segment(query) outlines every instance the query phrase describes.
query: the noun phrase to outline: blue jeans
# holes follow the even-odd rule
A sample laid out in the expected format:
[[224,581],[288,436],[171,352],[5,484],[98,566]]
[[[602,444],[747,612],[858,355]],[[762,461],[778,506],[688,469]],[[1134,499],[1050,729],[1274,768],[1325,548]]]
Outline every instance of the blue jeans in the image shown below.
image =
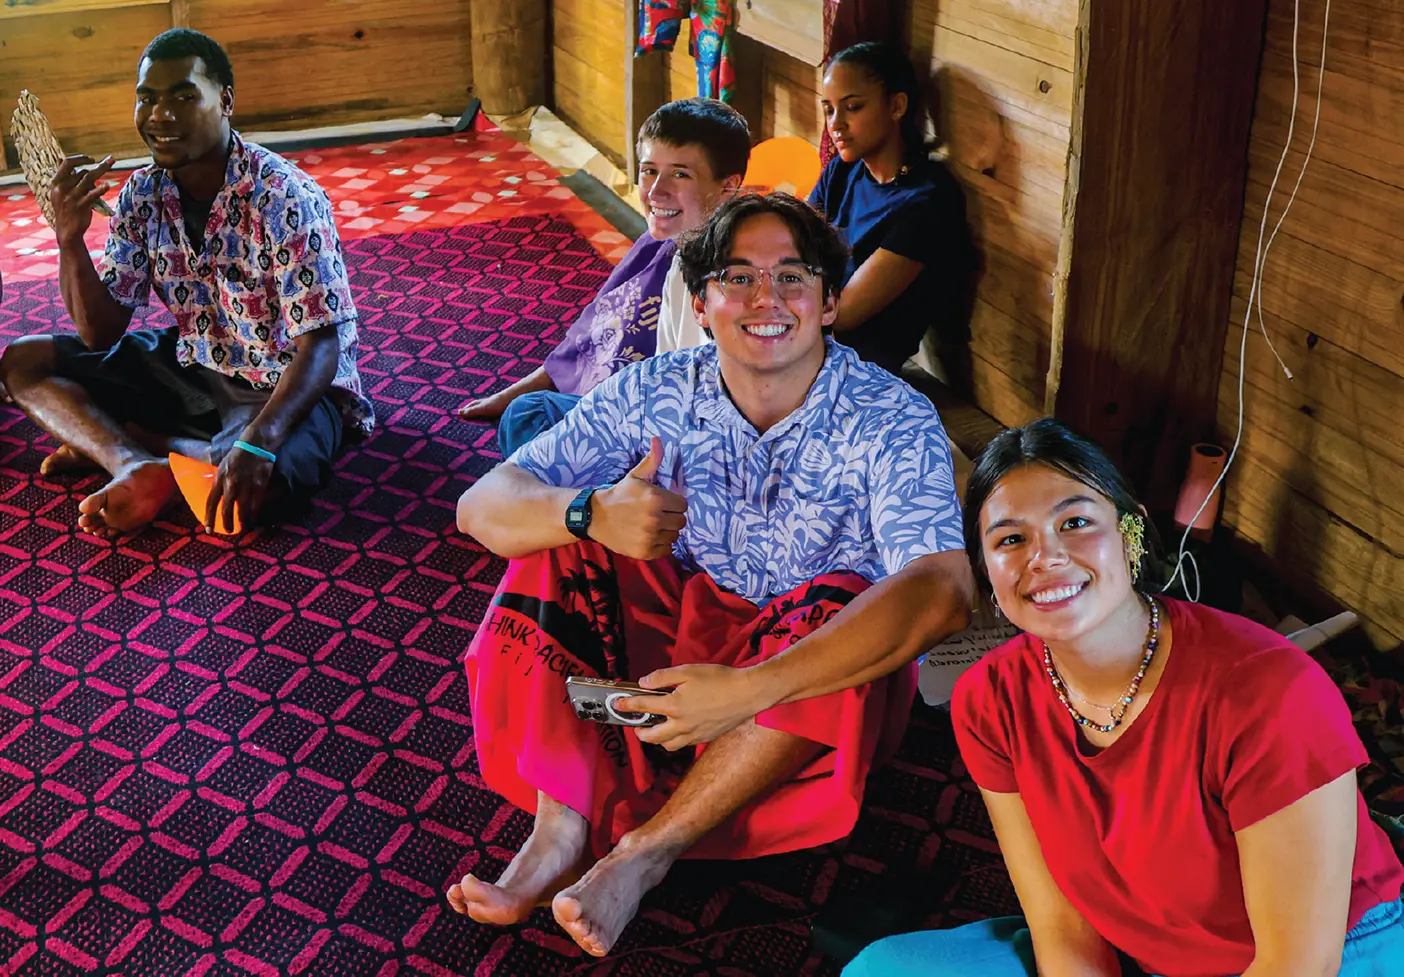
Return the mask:
[[500,451],[505,458],[562,420],[580,400],[579,396],[553,391],[537,391],[517,397],[508,406],[499,421],[498,436]]
[[[1036,977],[1036,968],[1030,935],[1022,917],[1002,917],[947,930],[917,932],[885,938],[868,946],[843,969],[842,977],[961,977],[978,974],[982,977]],[[1404,972],[1404,904],[1397,900],[1379,905],[1367,912],[1346,936],[1339,977],[1395,977]]]

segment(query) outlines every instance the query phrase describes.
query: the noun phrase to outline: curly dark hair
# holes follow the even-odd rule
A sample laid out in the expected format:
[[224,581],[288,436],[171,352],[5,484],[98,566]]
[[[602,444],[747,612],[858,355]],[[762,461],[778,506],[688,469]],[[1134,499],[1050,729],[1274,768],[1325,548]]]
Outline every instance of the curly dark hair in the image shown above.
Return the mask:
[[199,57],[204,63],[207,75],[222,88],[234,89],[234,77],[231,63],[224,49],[212,38],[200,32],[184,28],[173,28],[160,34],[151,41],[143,51],[139,60],[178,60],[189,57]]
[[789,228],[801,260],[821,274],[825,296],[837,295],[841,289],[849,252],[836,232],[819,212],[806,203],[787,193],[773,192],[765,194],[744,193],[731,196],[722,203],[702,227],[684,237],[678,247],[682,274],[690,294],[697,296],[704,295],[708,276],[722,269],[730,257],[736,234],[741,224],[753,217],[772,214],[784,221]]

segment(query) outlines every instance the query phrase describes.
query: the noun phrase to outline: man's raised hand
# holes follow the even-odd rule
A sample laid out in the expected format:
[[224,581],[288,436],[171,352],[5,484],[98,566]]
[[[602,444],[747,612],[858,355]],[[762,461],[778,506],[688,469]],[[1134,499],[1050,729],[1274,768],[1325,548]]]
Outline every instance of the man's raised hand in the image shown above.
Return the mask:
[[593,512],[589,535],[615,553],[636,559],[651,560],[668,555],[686,523],[687,501],[682,495],[660,488],[654,482],[663,454],[662,441],[656,436],[651,439],[650,451],[640,463],[615,485],[595,493],[592,499]]
[[[59,165],[51,183],[50,198],[54,214],[54,230],[60,247],[81,241],[92,220],[92,207],[110,187],[100,181],[113,167],[115,160],[109,155],[99,162],[87,156],[67,156]],[[97,162],[95,166],[81,173],[77,172],[77,167]]]

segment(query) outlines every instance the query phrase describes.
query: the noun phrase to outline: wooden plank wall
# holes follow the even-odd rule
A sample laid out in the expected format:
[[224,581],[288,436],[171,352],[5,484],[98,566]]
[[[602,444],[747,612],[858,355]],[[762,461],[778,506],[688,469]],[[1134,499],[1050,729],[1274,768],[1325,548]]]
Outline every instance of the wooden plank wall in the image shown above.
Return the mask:
[[[1404,636],[1404,424],[1404,192],[1404,12],[1391,0],[1333,0],[1319,138],[1295,203],[1270,253],[1263,278],[1262,305],[1267,331],[1296,379],[1288,380],[1268,349],[1255,319],[1247,344],[1244,438],[1226,496],[1224,520],[1279,576],[1306,595],[1329,598],[1361,614],[1377,647],[1396,648]],[[1292,97],[1292,0],[1271,0],[1250,154],[1250,173],[1219,399],[1219,425],[1225,445],[1232,442],[1237,421],[1240,346],[1264,200],[1286,138]],[[1314,118],[1324,0],[1301,0],[1301,93],[1294,141],[1273,201],[1269,233],[1296,180]]]
[[1053,275],[1058,258],[1073,96],[1074,39],[1078,16],[1076,0],[911,0],[908,38],[917,64],[928,64],[938,132],[948,151],[953,169],[966,188],[969,214],[986,263],[972,323],[975,390],[978,406],[1006,424],[1019,424],[1042,414],[1049,350]]
[[418,0],[410,8],[401,0],[299,0],[294,5],[278,0],[185,0],[191,27],[217,38],[229,54],[236,73],[236,124],[245,128],[292,128],[421,115],[432,111],[457,119],[471,95],[470,0]]
[[1266,0],[1154,0],[1146,3],[1102,5],[1094,9],[1088,25],[1085,95],[1074,132],[1079,177],[1070,236],[1065,222],[1066,316],[1060,324],[1063,356],[1055,415],[1097,440],[1121,466],[1153,513],[1173,509],[1192,445],[1213,437],[1225,331],[1243,208],[1254,96],[1262,47]]
[[688,53],[691,34],[689,23],[684,22],[680,30],[679,38],[672,52],[663,55],[667,65],[665,88],[665,96],[668,101],[696,96],[697,92],[695,61]]
[[553,109],[557,115],[609,157],[615,165],[623,168],[630,134],[625,133],[624,51],[626,0],[552,0],[551,44]]
[[133,127],[135,73],[140,53],[154,36],[171,26],[169,4],[161,3],[109,9],[86,10],[37,8],[19,17],[17,9],[0,21],[0,125],[12,166],[17,158],[8,128],[19,91],[26,88],[34,92],[65,150],[102,156],[110,152],[120,155],[145,153]]
[[819,105],[822,82],[822,69],[804,62],[776,49],[763,48],[760,100],[761,125],[759,139],[789,136],[804,138],[817,146],[821,138],[824,124]]
[[236,126],[247,128],[286,128],[421,115],[432,110],[456,117],[466,104],[471,88],[468,0],[420,0],[410,18],[400,0],[301,0],[295,5],[272,0],[47,0],[0,9],[0,112],[7,141],[9,110],[22,87],[34,91],[66,149],[98,155],[144,152],[132,126],[134,77],[140,52],[155,35],[181,21],[220,40],[231,57],[236,77]]

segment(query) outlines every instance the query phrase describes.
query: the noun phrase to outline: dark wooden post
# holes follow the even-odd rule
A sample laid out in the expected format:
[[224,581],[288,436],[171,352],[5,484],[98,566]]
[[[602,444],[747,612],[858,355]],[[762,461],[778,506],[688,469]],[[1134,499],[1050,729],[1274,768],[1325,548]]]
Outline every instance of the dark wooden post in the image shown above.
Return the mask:
[[492,115],[513,115],[545,102],[547,69],[546,58],[548,7],[546,0],[474,0],[471,11],[471,46],[475,95],[481,100],[484,111]]
[[1262,50],[1265,0],[1145,0],[1139,3],[1082,4],[1081,103],[1072,142],[1078,164],[1064,209],[1073,226],[1064,230],[1060,268],[1066,268],[1066,304],[1053,331],[1055,375],[1049,377],[1054,412],[1106,446],[1157,509],[1173,503],[1191,444],[1213,436],[1244,193],[1253,97]]
[[624,113],[626,152],[626,171],[630,180],[636,182],[638,177],[637,133],[644,120],[666,101],[666,76],[663,54],[657,53],[638,58],[634,56],[638,35],[638,6],[636,2],[627,2],[626,6],[624,47],[623,54],[625,68]]

